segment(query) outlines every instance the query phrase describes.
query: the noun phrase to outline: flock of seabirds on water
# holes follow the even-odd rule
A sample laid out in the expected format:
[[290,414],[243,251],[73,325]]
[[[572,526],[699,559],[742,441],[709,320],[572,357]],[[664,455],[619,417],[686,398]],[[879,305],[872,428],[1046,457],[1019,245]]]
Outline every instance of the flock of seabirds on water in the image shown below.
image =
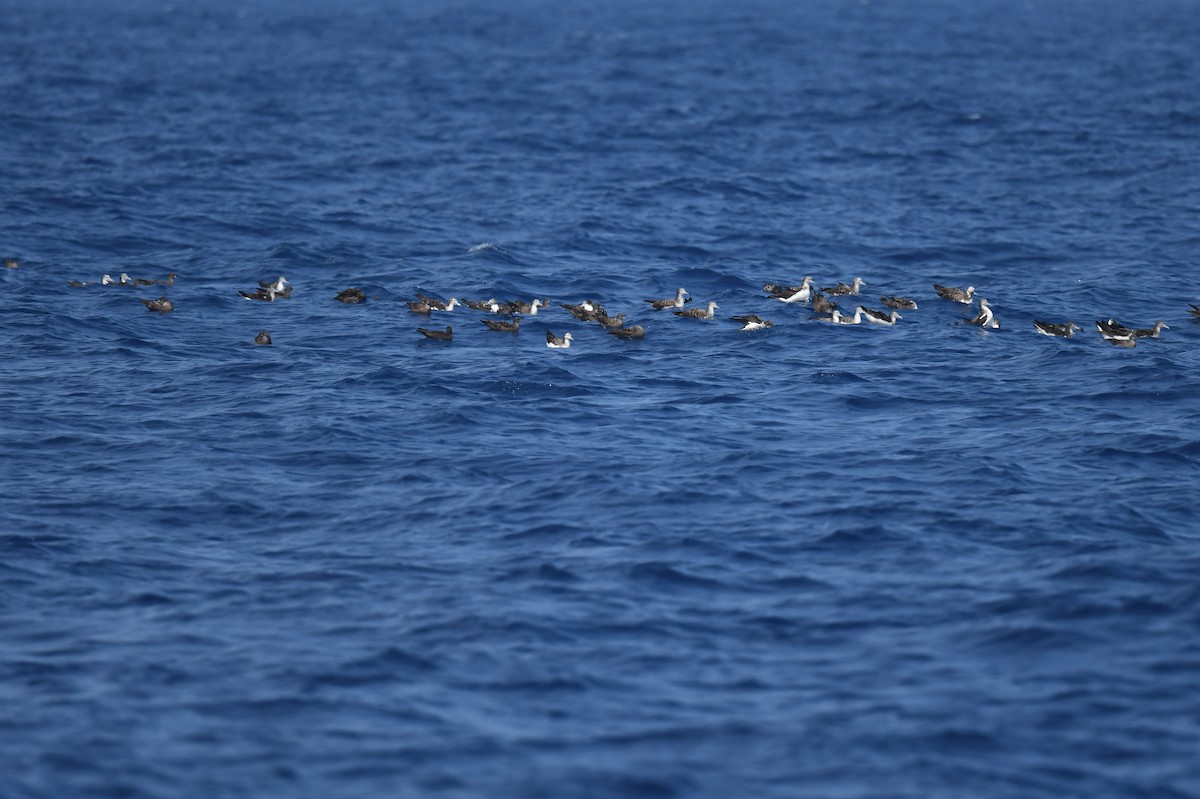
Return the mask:
[[[873,324],[893,327],[902,317],[899,310],[917,310],[916,300],[889,294],[878,299],[889,311],[885,312],[856,304],[853,314],[847,314],[829,297],[856,298],[865,283],[862,278],[817,290],[811,276],[805,276],[799,285],[766,284],[762,287],[770,299],[786,304],[810,307],[816,321],[839,325]],[[478,320],[493,331],[518,334],[522,318],[537,315],[540,308],[550,308],[550,300],[538,298],[528,302],[517,301],[440,299],[418,293],[415,300],[406,303],[410,313],[426,316],[452,311],[461,305],[499,318]],[[558,303],[574,317],[582,322],[595,322],[613,336],[624,339],[642,339],[646,328],[637,324],[626,325],[626,313],[610,315],[600,303],[587,299],[578,304]],[[975,296],[975,287],[960,288],[933,284],[937,297],[968,306],[973,314],[962,321],[986,329],[999,329],[1001,325],[987,299]],[[1140,338],[1156,338],[1169,326],[1159,319],[1151,328],[1130,328],[1111,318],[1094,322],[1103,340],[1117,347],[1133,348]],[[670,310],[677,317],[712,321],[719,304],[710,300],[702,307],[685,307],[692,299],[684,288],[679,288],[673,298],[643,300],[655,312]],[[284,276],[259,282],[258,287],[237,292],[248,301],[272,302],[292,298],[293,287]],[[131,278],[123,272],[117,279],[106,274],[98,281],[69,281],[70,288],[94,285],[136,287],[155,285],[173,286],[177,276],[174,272],[164,279]],[[1082,329],[1077,323],[1034,320],[1032,325],[1039,334],[1068,338]],[[753,313],[730,316],[745,331],[772,328],[774,323]],[[453,341],[453,327],[447,324],[444,329],[417,327],[417,331],[427,339],[446,342]],[[153,299],[139,299],[150,312],[171,313],[175,307],[166,295]],[[560,336],[546,330],[546,346],[555,349],[569,349],[575,336],[569,332]],[[347,288],[332,298],[342,303],[357,304],[369,300],[359,288]],[[271,345],[270,330],[263,330],[255,336],[256,344]],[[7,269],[21,268],[18,260],[9,258],[4,261]],[[1200,320],[1200,306],[1191,303],[1188,313]]]

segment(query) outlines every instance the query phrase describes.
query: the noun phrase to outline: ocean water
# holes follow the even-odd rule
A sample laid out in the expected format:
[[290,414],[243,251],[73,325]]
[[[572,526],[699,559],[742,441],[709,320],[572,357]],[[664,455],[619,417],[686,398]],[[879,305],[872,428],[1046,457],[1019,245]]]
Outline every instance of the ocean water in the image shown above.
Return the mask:
[[[1200,323],[1186,313],[1200,298],[1200,5],[1184,0],[607,2],[563,1],[0,1],[0,254],[21,264],[0,274],[0,797],[1200,797]],[[895,327],[826,325],[761,290],[811,274],[820,287],[862,276],[865,306],[895,292],[919,301]],[[417,317],[404,304],[416,296],[553,300],[514,335],[488,331],[475,310]],[[644,341],[619,341],[559,307],[590,297],[647,328]],[[962,323],[968,308],[935,297],[932,283],[977,287],[1003,325],[987,331]],[[643,304],[680,288],[720,306],[713,321],[679,318]],[[1123,350],[1101,341],[1093,321],[1113,317],[1139,328],[1166,321],[1162,336]],[[246,303],[237,293],[284,274],[295,288],[291,300]],[[1068,341],[1036,335],[1031,320],[1077,321],[1085,330]],[[68,287],[122,272],[175,285]],[[753,312],[774,321],[771,330],[743,333],[729,317]],[[454,342],[427,342],[415,328],[448,325]],[[574,333],[570,350],[548,350],[544,331]],[[175,312],[151,314],[138,301],[166,294]],[[362,306],[332,299],[350,285],[369,294]]]

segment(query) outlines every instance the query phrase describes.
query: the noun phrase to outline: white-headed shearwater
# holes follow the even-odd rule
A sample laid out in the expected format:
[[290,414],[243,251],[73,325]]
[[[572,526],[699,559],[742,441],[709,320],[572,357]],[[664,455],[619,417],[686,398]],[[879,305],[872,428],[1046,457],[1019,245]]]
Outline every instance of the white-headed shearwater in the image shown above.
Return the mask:
[[675,297],[670,299],[646,299],[645,302],[651,305],[652,309],[657,311],[669,308],[683,308],[685,303],[685,297],[688,293],[683,287],[677,289]]
[[954,287],[949,287],[938,284],[932,284],[939,297],[964,304],[970,304],[975,290],[974,286],[968,286],[965,290]]
[[715,309],[719,307],[715,301],[709,301],[706,308],[694,308],[683,310],[677,310],[672,313],[677,316],[686,318],[709,319],[713,319]]
[[861,286],[865,285],[865,281],[860,277],[855,277],[852,284],[840,283],[834,286],[822,288],[821,291],[828,295],[837,296],[846,296],[857,295]]
[[439,299],[417,293],[418,299],[429,307],[431,311],[451,311],[460,304],[457,298],[452,297],[447,301],[443,301]]
[[769,283],[764,285],[763,290],[771,294],[772,298],[787,303],[797,302],[804,303],[811,299],[813,277],[805,276],[799,286],[788,286]]
[[255,338],[255,343],[258,345],[272,345],[272,340],[268,330],[264,329],[257,334]]
[[554,335],[551,331],[546,330],[546,343],[548,348],[563,349],[569,348],[573,339],[572,333],[568,332],[560,337]]
[[1000,329],[1000,324],[993,312],[987,299],[979,298],[979,313],[974,317],[968,320],[969,323],[988,329]]
[[856,325],[861,324],[863,317],[863,308],[859,305],[855,310],[854,316],[848,316],[835,309],[831,313],[829,320],[837,324]]
[[751,331],[769,328],[773,327],[773,322],[763,319],[756,315],[751,314],[741,315],[732,316],[731,319],[742,324],[741,331]]
[[902,318],[898,311],[893,310],[886,314],[880,311],[868,308],[863,306],[859,306],[858,310],[861,310],[865,316],[867,322],[877,324],[888,326],[894,325],[896,321]]

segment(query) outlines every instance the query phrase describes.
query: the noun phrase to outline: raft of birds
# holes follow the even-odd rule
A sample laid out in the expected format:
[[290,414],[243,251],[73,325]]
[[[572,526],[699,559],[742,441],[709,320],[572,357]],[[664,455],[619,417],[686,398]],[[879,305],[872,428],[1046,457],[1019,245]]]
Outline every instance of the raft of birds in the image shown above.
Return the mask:
[[[866,281],[856,276],[852,282],[816,289],[812,277],[807,275],[798,285],[767,283],[762,287],[768,298],[782,303],[810,307],[815,320],[837,325],[857,325],[863,322],[892,327],[902,318],[900,310],[918,310],[915,299],[893,295],[880,296],[879,301],[890,310],[886,312],[857,304],[852,314],[845,313],[831,297],[857,297]],[[549,298],[536,298],[527,302],[518,301],[441,299],[419,293],[405,305],[412,314],[428,316],[465,307],[497,317],[478,320],[490,330],[502,333],[520,333],[521,320],[551,306]],[[601,303],[587,299],[577,304],[559,303],[573,317],[584,322],[595,322],[609,334],[621,339],[636,340],[646,336],[643,325],[626,323],[626,313],[610,315]],[[986,297],[975,297],[975,287],[962,288],[932,284],[938,298],[968,306],[972,314],[962,321],[989,330],[1001,329],[1000,322]],[[1130,328],[1111,318],[1094,322],[1103,340],[1117,347],[1132,348],[1141,338],[1157,338],[1169,326],[1159,319],[1151,328]],[[655,312],[670,310],[676,317],[703,320],[716,319],[717,302],[710,300],[702,307],[685,307],[693,299],[680,287],[672,298],[643,300]],[[259,282],[257,287],[237,293],[248,301],[271,302],[291,298],[293,287],[284,276]],[[118,279],[106,274],[97,282],[69,281],[69,287],[175,285],[175,272],[164,279],[135,279],[122,272]],[[1069,338],[1083,329],[1073,321],[1055,322],[1033,320],[1034,331],[1042,335]],[[740,324],[742,331],[769,329],[774,323],[755,314],[740,314],[729,317]],[[431,341],[452,342],[454,334],[451,324],[442,329],[417,327],[417,332]],[[337,293],[332,299],[349,305],[368,302],[366,293],[352,286]],[[171,313],[175,307],[166,295],[153,299],[139,299],[150,312]],[[575,337],[569,332],[560,336],[546,330],[546,347],[561,350],[570,347]],[[263,330],[255,336],[255,344],[271,345],[270,331]],[[1200,320],[1200,305],[1191,304],[1187,313]],[[6,259],[5,266],[13,270],[21,265],[15,259]]]

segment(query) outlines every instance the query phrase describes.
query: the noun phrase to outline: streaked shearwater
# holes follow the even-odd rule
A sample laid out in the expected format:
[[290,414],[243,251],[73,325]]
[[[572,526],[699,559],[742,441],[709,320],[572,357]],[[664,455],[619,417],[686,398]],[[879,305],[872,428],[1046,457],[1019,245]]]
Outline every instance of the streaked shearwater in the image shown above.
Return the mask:
[[669,308],[683,308],[685,303],[684,298],[688,293],[683,287],[677,289],[675,297],[670,299],[646,299],[645,302],[651,305],[652,309],[657,311]]
[[709,319],[713,319],[715,309],[719,307],[715,301],[709,301],[706,308],[692,308],[684,310],[677,310],[672,313],[677,316],[686,318]]
[[773,322],[763,319],[756,315],[752,314],[742,315],[732,316],[731,319],[742,324],[741,331],[750,331],[769,328],[773,327]]
[[975,290],[974,286],[970,286],[965,290],[954,287],[949,287],[937,284],[932,284],[939,297],[964,304],[970,304]]
[[880,297],[880,299],[888,308],[915,310],[918,308],[916,301],[909,298],[889,295]]
[[835,286],[831,287],[822,288],[821,291],[828,295],[837,296],[844,296],[857,295],[861,286],[865,285],[865,281],[860,277],[855,277],[852,284],[840,283]]
[[857,309],[861,310],[865,316],[867,322],[880,325],[891,326],[895,324],[897,320],[903,318],[896,310],[892,310],[888,314],[862,306]]
[[1073,322],[1063,323],[1053,323],[1037,320],[1033,320],[1033,325],[1038,333],[1049,336],[1062,337],[1072,337],[1074,332],[1078,331],[1082,332],[1082,328]]
[[569,348],[573,339],[573,335],[569,332],[560,337],[554,335],[551,331],[546,330],[546,342],[548,348],[562,349]]
[[258,345],[272,345],[272,340],[268,330],[264,329],[257,334],[255,338],[255,343]]

